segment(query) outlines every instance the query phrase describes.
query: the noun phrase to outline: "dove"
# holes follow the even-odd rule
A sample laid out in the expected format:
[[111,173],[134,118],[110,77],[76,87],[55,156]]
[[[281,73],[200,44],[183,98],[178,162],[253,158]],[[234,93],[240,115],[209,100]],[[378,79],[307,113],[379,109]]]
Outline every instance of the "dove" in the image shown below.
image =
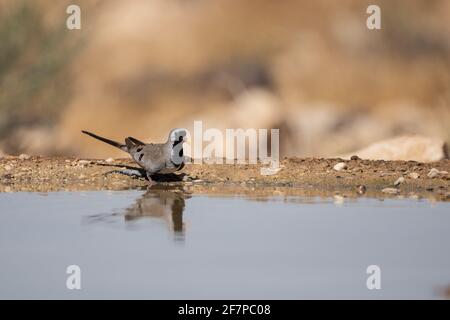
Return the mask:
[[102,137],[88,131],[82,130],[83,133],[94,138],[111,145],[125,152],[129,153],[135,162],[146,171],[147,178],[152,182],[151,176],[155,174],[168,174],[182,169],[184,165],[183,144],[186,140],[187,131],[185,129],[177,128],[170,131],[167,141],[164,143],[145,143],[133,137],[127,137],[124,144]]

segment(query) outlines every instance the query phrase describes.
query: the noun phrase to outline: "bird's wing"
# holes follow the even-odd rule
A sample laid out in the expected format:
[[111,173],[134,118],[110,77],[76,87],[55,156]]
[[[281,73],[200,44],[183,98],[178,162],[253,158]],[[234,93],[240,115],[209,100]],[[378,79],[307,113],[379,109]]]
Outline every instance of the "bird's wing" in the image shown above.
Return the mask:
[[131,155],[132,153],[133,155],[134,151],[133,148],[134,150],[135,145],[131,140],[129,137],[125,139],[125,143]]
[[147,144],[137,139],[132,137],[128,137],[128,139],[132,141],[134,144],[139,145],[144,145]]
[[166,161],[167,156],[164,151],[163,145],[157,144],[147,144],[143,149],[142,153],[144,154],[142,160],[144,168],[148,171],[152,173],[156,173],[166,167]]

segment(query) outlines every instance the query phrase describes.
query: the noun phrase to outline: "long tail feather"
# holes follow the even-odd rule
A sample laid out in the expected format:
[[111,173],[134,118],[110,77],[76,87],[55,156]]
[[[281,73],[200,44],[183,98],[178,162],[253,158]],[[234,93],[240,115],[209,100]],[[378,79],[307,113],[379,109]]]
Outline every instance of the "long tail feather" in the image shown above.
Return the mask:
[[128,152],[128,150],[127,146],[118,142],[102,137],[90,132],[82,130],[81,132],[94,138],[111,145],[120,149],[126,152]]

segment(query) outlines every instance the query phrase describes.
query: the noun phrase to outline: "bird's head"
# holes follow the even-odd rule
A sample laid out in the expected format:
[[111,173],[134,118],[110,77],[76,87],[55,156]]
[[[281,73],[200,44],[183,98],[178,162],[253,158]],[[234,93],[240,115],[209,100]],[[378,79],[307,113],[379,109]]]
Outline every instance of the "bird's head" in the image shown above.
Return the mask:
[[189,140],[188,137],[189,137],[188,133],[186,129],[177,128],[177,129],[172,129],[169,135],[169,143],[171,143],[171,158],[172,162],[178,165],[179,164],[184,163],[185,160],[183,148],[183,144],[184,142],[188,142],[189,144]]
[[182,128],[175,128],[177,129],[172,129],[169,134],[169,141],[175,146],[180,143],[187,142],[187,130]]

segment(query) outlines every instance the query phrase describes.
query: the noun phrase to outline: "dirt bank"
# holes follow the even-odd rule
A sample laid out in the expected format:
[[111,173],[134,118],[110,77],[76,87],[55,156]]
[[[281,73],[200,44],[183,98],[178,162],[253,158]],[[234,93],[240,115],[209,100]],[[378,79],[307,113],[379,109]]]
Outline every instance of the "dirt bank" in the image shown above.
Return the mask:
[[[363,195],[374,197],[410,197],[419,198],[423,197],[437,200],[450,201],[450,159],[432,163],[421,163],[413,161],[371,161],[358,159],[346,161],[339,159],[288,158],[281,161],[282,170],[275,175],[265,176],[260,174],[260,165],[188,165],[176,175],[157,179],[159,184],[171,186],[181,186],[188,191],[213,194],[246,194],[254,197],[276,195],[333,196],[338,199],[342,197],[355,197]],[[21,157],[6,156],[0,159],[0,192],[35,191],[39,192],[87,190],[118,190],[147,187],[149,183],[144,178],[132,177],[117,172],[128,167],[138,167],[129,159],[100,160],[94,159],[55,158],[21,156]],[[337,172],[333,167],[341,161],[348,167]],[[401,177],[405,178],[400,180],[398,186],[393,184]]]

